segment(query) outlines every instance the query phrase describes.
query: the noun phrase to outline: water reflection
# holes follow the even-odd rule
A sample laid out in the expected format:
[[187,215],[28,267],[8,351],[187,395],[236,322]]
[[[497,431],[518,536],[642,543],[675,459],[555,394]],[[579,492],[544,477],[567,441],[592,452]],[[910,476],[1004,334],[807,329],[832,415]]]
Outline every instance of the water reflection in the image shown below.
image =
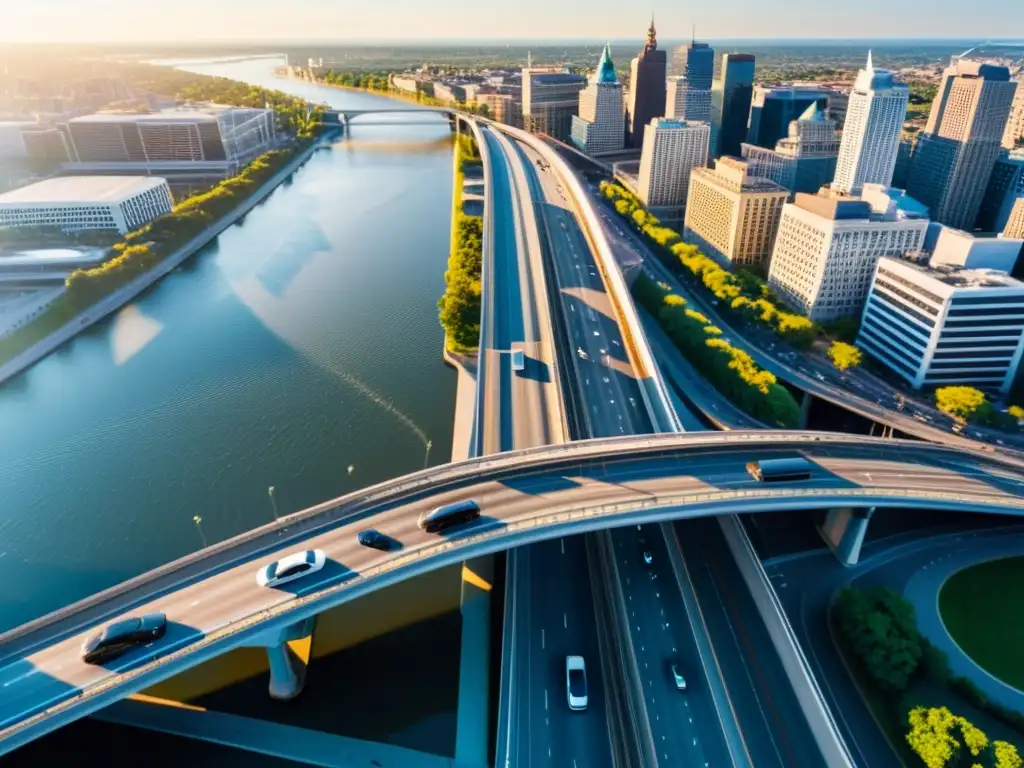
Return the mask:
[[121,366],[153,341],[163,328],[161,323],[146,316],[138,306],[134,304],[125,307],[116,314],[112,323],[110,337],[112,356],[115,365]]

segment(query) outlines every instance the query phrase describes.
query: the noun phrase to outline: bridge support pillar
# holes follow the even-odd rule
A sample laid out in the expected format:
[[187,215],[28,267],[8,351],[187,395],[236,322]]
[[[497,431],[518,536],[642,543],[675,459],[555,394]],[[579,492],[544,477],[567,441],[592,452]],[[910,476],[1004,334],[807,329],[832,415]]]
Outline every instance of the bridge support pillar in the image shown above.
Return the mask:
[[292,699],[300,694],[304,685],[307,668],[311,655],[313,629],[315,624],[315,618],[310,618],[281,630],[272,638],[264,638],[262,644],[266,649],[270,671],[269,694],[272,699],[285,701]]
[[805,392],[801,401],[801,408],[800,419],[798,429],[803,430],[807,430],[808,428],[809,419],[813,396],[809,392]]
[[843,565],[849,567],[857,564],[864,541],[869,522],[875,511],[875,506],[866,508],[844,508],[832,509],[827,512],[826,518],[819,531],[826,543]]

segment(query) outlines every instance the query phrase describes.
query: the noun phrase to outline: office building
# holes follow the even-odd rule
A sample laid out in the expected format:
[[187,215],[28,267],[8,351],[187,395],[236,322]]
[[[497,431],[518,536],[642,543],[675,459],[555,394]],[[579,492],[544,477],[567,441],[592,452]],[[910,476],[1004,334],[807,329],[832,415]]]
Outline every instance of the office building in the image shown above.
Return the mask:
[[515,94],[502,91],[490,93],[479,93],[476,98],[476,104],[487,107],[490,117],[496,121],[514,127],[523,128],[522,106]]
[[1016,200],[1024,196],[1024,149],[1009,152],[1003,151],[993,167],[979,210],[975,226],[985,232],[998,232],[1003,230]]
[[1008,235],[1000,236],[991,235],[981,236],[934,223],[930,225],[924,249],[931,252],[929,265],[933,267],[941,267],[967,269],[984,269],[1008,272],[1013,270],[1023,241]]
[[1018,148],[1024,148],[1024,71],[1020,71],[1016,77],[1017,86],[1008,121],[1002,139],[1002,145],[1005,149],[1012,150]]
[[753,87],[746,142],[766,148],[773,148],[779,140],[787,135],[789,123],[799,118],[812,104],[824,112],[828,108],[829,91],[815,87],[777,86],[768,87],[759,85]]
[[710,129],[709,124],[679,121],[663,118],[653,118],[644,136],[637,187],[638,196],[647,208],[667,206],[678,207],[684,206],[692,169],[707,166]]
[[151,177],[95,176],[56,177],[0,195],[0,228],[37,227],[56,227],[68,232],[91,230],[115,230],[123,234],[171,211],[172,199],[166,180]]
[[770,179],[789,190],[791,199],[797,192],[814,193],[831,181],[835,173],[840,141],[833,120],[826,118],[817,105],[811,105],[799,119],[790,123],[788,136],[777,143],[774,150],[747,143],[741,145],[742,156],[749,164],[749,174]]
[[722,54],[720,77],[713,82],[711,109],[711,154],[715,157],[726,155],[737,156],[741,154],[741,144],[747,136],[747,127],[750,110],[755,66],[754,55],[739,53]]
[[607,43],[597,68],[587,87],[579,94],[579,114],[572,118],[572,143],[583,152],[593,155],[623,150],[625,140],[625,128],[623,90],[617,78],[610,51],[610,44]]
[[1003,230],[1003,236],[1018,239],[1024,239],[1024,198],[1019,198],[1016,201]]
[[544,133],[564,142],[569,141],[573,116],[577,114],[580,93],[587,84],[586,77],[551,67],[523,68],[522,73],[522,108],[524,128],[534,133]]
[[1010,80],[1007,67],[958,59],[944,72],[925,130],[918,138],[907,191],[929,207],[935,220],[960,229],[970,230],[974,225],[991,172],[1000,153],[1000,145],[1017,85]]
[[914,388],[962,385],[1008,392],[1015,376],[1024,350],[1024,284],[1002,272],[944,267],[936,268],[906,260],[882,257],[878,264],[864,309],[857,344],[873,358],[907,381]]
[[632,60],[628,112],[628,139],[631,147],[640,148],[644,147],[644,135],[652,119],[663,116],[666,104],[666,86],[667,64],[665,51],[658,49],[654,22],[652,18],[644,48],[637,57]]
[[708,255],[726,265],[767,267],[783,207],[788,197],[788,190],[769,179],[751,176],[746,161],[726,156],[715,161],[715,169],[695,168],[691,173],[685,216],[684,240],[697,245]]
[[674,52],[669,67],[669,76],[682,78],[698,90],[711,90],[714,72],[714,50],[706,44],[694,41],[689,44],[678,47]]
[[684,77],[670,77],[667,82],[667,96],[665,116],[672,119],[703,122],[710,122],[711,116],[711,89],[698,89]]
[[889,186],[892,181],[910,92],[906,85],[895,82],[891,71],[874,67],[869,51],[866,67],[859,72],[850,95],[835,176],[831,189],[846,194],[858,194],[864,183],[871,183]]
[[768,282],[784,301],[818,323],[860,314],[878,259],[884,256],[899,256],[921,250],[929,220],[904,211],[888,195],[880,194],[874,204],[866,200],[799,193],[794,202],[784,206],[771,259]]
[[914,145],[912,141],[901,139],[898,146],[896,160],[894,167],[891,185],[898,188],[902,189],[906,188],[912,163],[912,156]]

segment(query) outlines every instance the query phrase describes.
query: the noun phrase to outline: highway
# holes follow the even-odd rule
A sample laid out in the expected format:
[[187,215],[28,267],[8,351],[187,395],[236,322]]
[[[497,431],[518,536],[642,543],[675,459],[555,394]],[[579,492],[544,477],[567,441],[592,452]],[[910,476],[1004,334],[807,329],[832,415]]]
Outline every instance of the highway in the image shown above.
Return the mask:
[[[22,653],[0,665],[0,684],[5,692],[0,708],[0,752],[47,730],[230,648],[257,631],[307,616],[391,583],[467,557],[592,529],[697,515],[882,503],[1024,514],[1024,474],[1019,463],[934,446],[817,433],[765,432],[717,434],[662,435],[594,441],[520,451],[434,468],[366,489],[284,519],[284,529],[270,525],[242,540],[251,543],[260,535],[277,542],[273,557],[302,548],[321,548],[329,563],[319,575],[288,589],[270,590],[256,586],[255,571],[272,555],[268,551],[256,562],[240,553],[240,562],[188,580],[185,566],[177,589],[168,593],[143,578],[88,609],[75,606],[35,625],[26,633],[9,633],[0,639],[9,655],[20,647]],[[166,612],[171,623],[165,641],[122,658],[107,668],[83,665],[78,648],[99,619],[76,625],[76,615],[102,616],[107,620],[153,609]],[[792,454],[797,449],[820,465],[812,480],[770,489],[753,481],[744,466],[750,459]],[[482,520],[448,536],[427,535],[416,524],[419,513],[468,496],[477,499],[484,511]],[[403,543],[402,551],[386,553],[359,546],[354,535],[369,524]]]

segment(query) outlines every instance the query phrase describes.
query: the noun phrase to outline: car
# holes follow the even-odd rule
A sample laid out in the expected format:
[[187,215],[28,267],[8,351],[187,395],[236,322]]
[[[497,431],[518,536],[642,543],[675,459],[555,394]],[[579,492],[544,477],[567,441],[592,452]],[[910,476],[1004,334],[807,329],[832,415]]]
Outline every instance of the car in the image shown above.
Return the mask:
[[677,690],[686,690],[687,686],[686,680],[680,672],[677,664],[672,662],[670,669],[674,684]]
[[87,639],[81,648],[82,658],[86,664],[95,665],[106,663],[115,659],[131,649],[152,643],[164,636],[166,631],[166,617],[164,613],[155,612],[114,622]]
[[436,508],[430,511],[422,513],[418,522],[419,527],[428,533],[440,533],[453,526],[470,522],[479,518],[481,510],[479,504],[473,500],[465,500]]
[[589,356],[587,352],[580,346],[577,349],[577,353],[579,357],[583,360],[588,360]]
[[357,539],[360,545],[386,552],[401,548],[401,544],[393,538],[374,529],[367,529],[357,533]]
[[256,581],[259,586],[273,588],[306,576],[322,569],[326,560],[324,552],[320,550],[307,550],[291,554],[265,566],[257,572]]
[[645,550],[642,555],[644,562],[648,565],[652,564],[653,558],[651,552]]
[[587,684],[585,662],[582,656],[566,656],[566,674],[567,698],[569,709],[576,711],[581,711],[587,709],[588,701]]

